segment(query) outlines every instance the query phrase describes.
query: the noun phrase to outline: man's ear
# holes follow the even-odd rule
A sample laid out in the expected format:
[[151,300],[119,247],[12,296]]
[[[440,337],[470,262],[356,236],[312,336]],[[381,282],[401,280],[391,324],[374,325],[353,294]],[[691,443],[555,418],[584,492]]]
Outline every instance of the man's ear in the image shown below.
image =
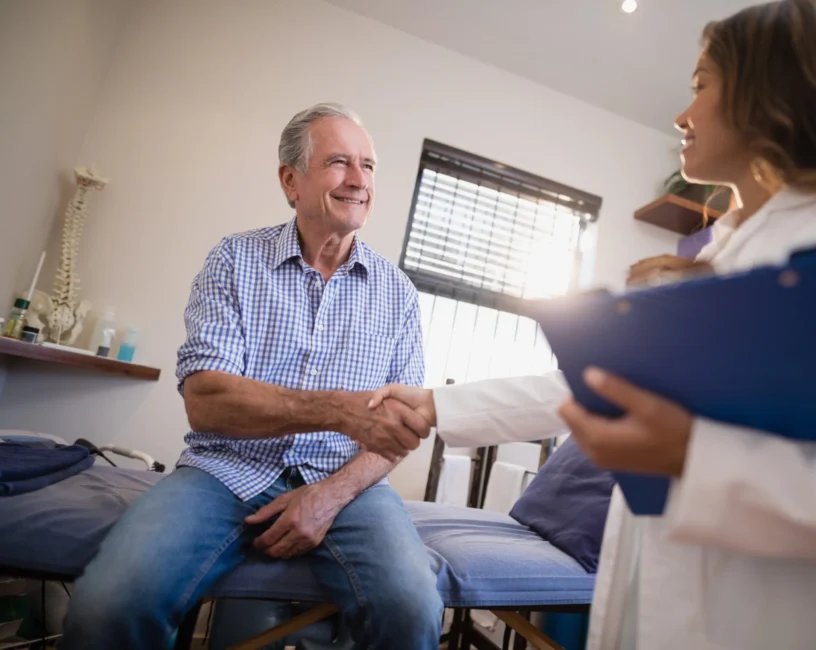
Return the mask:
[[284,164],[279,165],[279,178],[281,186],[289,202],[294,203],[298,198],[298,194],[295,185],[295,170]]

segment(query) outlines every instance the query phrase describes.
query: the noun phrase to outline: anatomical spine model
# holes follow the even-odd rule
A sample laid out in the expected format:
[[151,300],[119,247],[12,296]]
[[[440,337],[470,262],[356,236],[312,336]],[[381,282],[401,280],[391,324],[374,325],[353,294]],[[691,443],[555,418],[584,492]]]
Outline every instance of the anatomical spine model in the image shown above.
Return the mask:
[[70,345],[74,343],[82,328],[83,321],[88,312],[90,304],[84,301],[78,305],[80,283],[76,268],[85,221],[89,213],[88,196],[89,189],[102,190],[109,181],[91,169],[77,167],[75,171],[77,187],[73,197],[67,208],[63,227],[60,262],[55,276],[49,310],[46,321],[48,326],[48,339],[55,342],[62,342]]

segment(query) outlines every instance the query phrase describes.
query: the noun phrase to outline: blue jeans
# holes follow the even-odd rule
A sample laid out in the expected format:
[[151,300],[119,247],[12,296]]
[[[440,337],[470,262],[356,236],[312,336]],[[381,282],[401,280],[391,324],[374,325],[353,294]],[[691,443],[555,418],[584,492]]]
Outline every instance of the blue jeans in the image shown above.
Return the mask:
[[[180,467],[137,500],[106,537],[98,553],[75,586],[64,628],[65,634],[59,650],[168,649],[183,618],[215,582],[245,559],[260,528],[245,526],[243,519],[280,495],[303,484],[296,470],[288,471],[262,494],[244,503],[219,481],[198,468]],[[359,647],[386,650],[437,650],[441,631],[442,604],[426,550],[397,493],[384,484],[365,491],[339,513],[323,542],[308,555],[315,575],[329,597],[338,605]]]

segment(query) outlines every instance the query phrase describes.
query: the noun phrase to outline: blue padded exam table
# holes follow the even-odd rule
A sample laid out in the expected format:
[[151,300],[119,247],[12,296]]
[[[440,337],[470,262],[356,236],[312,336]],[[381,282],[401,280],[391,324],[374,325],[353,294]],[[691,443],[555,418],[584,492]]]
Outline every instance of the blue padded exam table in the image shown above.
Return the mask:
[[[448,608],[488,609],[540,649],[559,648],[536,629],[519,612],[542,611],[586,611],[591,601],[595,576],[586,572],[577,562],[508,516],[478,509],[460,508],[424,502],[405,502],[438,576],[438,587]],[[97,463],[84,472],[36,492],[0,498],[0,520],[3,530],[0,540],[0,574],[68,581],[80,575],[109,529],[135,499],[164,475],[151,472],[110,467]],[[211,588],[206,599],[257,599],[316,604],[289,624],[289,632],[302,628],[335,612],[312,575],[307,557],[279,562],[258,554],[247,561]],[[276,628],[233,647],[248,650],[261,647],[285,636]],[[179,633],[177,648],[189,646],[197,611],[188,616]]]

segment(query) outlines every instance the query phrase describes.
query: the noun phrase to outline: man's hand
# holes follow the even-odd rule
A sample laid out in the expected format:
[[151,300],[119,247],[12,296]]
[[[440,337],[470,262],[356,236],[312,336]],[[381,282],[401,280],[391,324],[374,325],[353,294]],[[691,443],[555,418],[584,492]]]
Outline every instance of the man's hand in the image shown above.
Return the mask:
[[391,384],[376,391],[369,404],[369,408],[375,408],[388,399],[398,400],[419,414],[432,426],[436,426],[436,415],[435,404],[432,390],[397,384]]
[[569,427],[579,446],[596,465],[613,470],[668,476],[682,476],[693,420],[692,415],[679,405],[597,369],[592,368],[583,373],[586,384],[598,394],[625,411],[625,415],[617,420],[591,414],[571,398],[559,409],[559,414]]
[[656,284],[662,281],[676,281],[687,276],[708,274],[713,273],[713,269],[709,264],[671,255],[661,255],[655,257],[647,258],[638,262],[630,267],[627,282],[627,286],[633,286],[647,284]]
[[392,463],[397,461],[418,447],[421,438],[427,438],[430,432],[430,424],[424,417],[399,401],[388,399],[375,408],[368,408],[373,394],[368,392],[338,394],[339,430],[358,442],[363,449],[381,455]]
[[253,525],[262,523],[277,515],[280,515],[272,526],[254,540],[253,546],[270,557],[281,559],[289,559],[303,554],[315,548],[321,543],[335,518],[345,504],[331,488],[326,480],[317,483],[303,486],[284,494],[245,519],[246,524]]

